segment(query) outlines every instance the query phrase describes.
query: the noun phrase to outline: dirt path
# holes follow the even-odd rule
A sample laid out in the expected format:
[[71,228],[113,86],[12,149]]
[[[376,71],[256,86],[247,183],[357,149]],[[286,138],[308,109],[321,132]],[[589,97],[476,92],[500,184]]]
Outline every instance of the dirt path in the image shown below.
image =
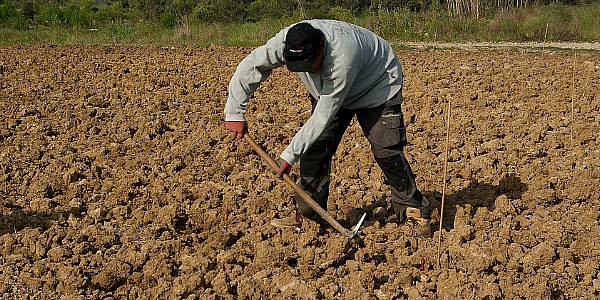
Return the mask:
[[454,49],[512,49],[516,48],[521,49],[530,49],[534,50],[555,49],[580,50],[587,50],[600,51],[600,42],[586,43],[562,42],[553,42],[549,43],[545,42],[537,42],[519,43],[509,42],[491,43],[487,42],[471,43],[439,43],[417,42],[396,43],[396,44],[415,48],[431,48]]
[[[416,238],[397,224],[387,222],[389,191],[369,151],[368,143],[355,123],[349,128],[335,158],[328,211],[344,225],[354,224],[364,211],[369,215],[359,239],[350,244],[334,230],[306,221],[300,231],[275,229],[268,222],[293,210],[291,189],[271,175],[260,158],[246,144],[230,141],[221,122],[228,81],[239,62],[251,48],[160,48],[118,46],[0,47],[0,298],[71,299],[491,299],[599,299],[600,290],[600,56],[597,52],[487,50],[433,49],[402,49],[397,51],[405,71],[404,110],[409,143],[405,151],[418,178],[418,185],[437,206],[441,197],[443,163],[445,159],[445,106],[452,99],[453,113],[450,137],[449,173],[441,269],[436,267],[437,239]],[[273,157],[278,156],[310,113],[306,93],[298,78],[281,67],[259,88],[248,109],[250,133]],[[439,221],[439,211],[434,212],[434,225]]]

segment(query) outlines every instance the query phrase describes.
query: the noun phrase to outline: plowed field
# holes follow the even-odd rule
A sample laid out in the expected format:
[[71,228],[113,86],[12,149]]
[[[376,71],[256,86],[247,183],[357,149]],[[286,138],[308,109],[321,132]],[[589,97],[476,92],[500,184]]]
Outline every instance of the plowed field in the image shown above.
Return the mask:
[[[389,191],[357,123],[352,124],[335,156],[328,211],[346,227],[353,225],[364,211],[368,216],[358,238],[349,243],[331,227],[305,221],[301,230],[281,230],[268,225],[272,218],[286,215],[293,209],[292,190],[272,175],[265,164],[244,141],[232,141],[221,123],[228,82],[237,64],[251,48],[166,48],[119,46],[30,46],[0,47],[0,296],[10,299],[244,299],[255,298],[348,299],[598,299],[600,292],[600,57],[599,52],[397,49],[405,70],[404,111],[409,143],[405,151],[421,188],[437,207],[433,217],[434,239],[407,236],[396,223],[387,223]],[[310,114],[306,91],[295,75],[280,67],[254,95],[247,114],[251,135],[273,157],[277,157]],[[437,241],[446,149],[447,102],[451,100],[450,139],[440,268],[437,264]]]

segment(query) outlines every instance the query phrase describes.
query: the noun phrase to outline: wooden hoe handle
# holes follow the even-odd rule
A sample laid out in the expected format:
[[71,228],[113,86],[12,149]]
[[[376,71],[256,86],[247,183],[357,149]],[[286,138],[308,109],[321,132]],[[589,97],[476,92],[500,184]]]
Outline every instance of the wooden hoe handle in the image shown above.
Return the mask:
[[[326,221],[343,235],[349,238],[351,238],[355,236],[365,216],[365,214],[352,231],[345,228],[333,218],[319,205],[312,199],[310,195],[305,192],[299,185],[295,183],[293,179],[286,174],[283,174],[283,180],[291,186],[300,197]],[[245,134],[244,138],[259,155],[264,160],[269,164],[272,170],[276,172],[279,167],[275,161],[247,134]]]

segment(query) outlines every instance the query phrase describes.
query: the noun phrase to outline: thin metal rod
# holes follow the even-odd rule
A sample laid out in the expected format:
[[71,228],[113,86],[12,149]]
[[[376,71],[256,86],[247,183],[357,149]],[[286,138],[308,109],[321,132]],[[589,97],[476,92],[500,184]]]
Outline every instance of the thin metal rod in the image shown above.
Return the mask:
[[575,67],[577,55],[577,53],[575,53],[574,60],[572,68],[572,78],[571,99],[571,114],[570,127],[569,125],[570,131],[570,145],[572,149],[574,147],[573,142],[573,135],[574,115],[574,108],[575,88]]
[[443,183],[442,196],[440,210],[439,231],[438,240],[438,244],[437,261],[438,267],[441,267],[441,247],[442,233],[443,233],[442,229],[442,225],[444,213],[445,196],[446,186],[447,171],[449,151],[449,133],[450,127],[451,105],[451,97],[449,97],[448,100],[447,116],[446,129],[446,136],[445,159],[443,179]]

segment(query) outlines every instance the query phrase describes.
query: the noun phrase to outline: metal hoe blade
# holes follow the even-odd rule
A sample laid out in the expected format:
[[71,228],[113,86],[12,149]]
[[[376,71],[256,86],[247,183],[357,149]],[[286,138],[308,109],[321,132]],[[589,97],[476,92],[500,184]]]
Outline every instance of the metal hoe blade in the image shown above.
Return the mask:
[[358,223],[354,226],[350,236],[346,236],[350,239],[354,237],[358,232],[362,224],[363,223],[366,216],[366,212],[365,214],[364,212]]

